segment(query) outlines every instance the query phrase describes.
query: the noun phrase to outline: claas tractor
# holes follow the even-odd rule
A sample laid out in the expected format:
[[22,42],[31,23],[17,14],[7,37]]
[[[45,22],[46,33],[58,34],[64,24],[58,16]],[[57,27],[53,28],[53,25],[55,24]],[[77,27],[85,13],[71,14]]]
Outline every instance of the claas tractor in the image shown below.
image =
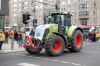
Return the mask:
[[80,27],[72,25],[71,22],[71,16],[73,16],[69,13],[52,13],[46,18],[47,24],[41,25],[36,26],[35,31],[35,33],[33,37],[31,36],[26,36],[25,38],[24,47],[28,53],[32,54],[36,54],[40,52],[41,51],[43,50],[41,49],[45,49],[45,51],[48,55],[53,56],[57,56],[63,54],[64,50],[67,49],[72,52],[79,52],[81,50],[83,43],[83,31]]

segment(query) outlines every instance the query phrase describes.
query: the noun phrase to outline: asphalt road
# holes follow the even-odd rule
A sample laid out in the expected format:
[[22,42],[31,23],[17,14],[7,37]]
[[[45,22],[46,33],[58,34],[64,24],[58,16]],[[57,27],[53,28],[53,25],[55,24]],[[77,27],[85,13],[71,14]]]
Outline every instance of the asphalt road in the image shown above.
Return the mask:
[[72,53],[66,50],[63,55],[55,57],[51,57],[46,54],[43,52],[42,52],[39,54],[35,54],[33,55],[29,54],[26,52],[25,51],[21,52],[8,53],[4,53],[0,54],[0,66],[100,66],[100,40],[99,42],[93,43],[88,42],[84,42],[83,48],[82,48],[81,52],[76,53]]

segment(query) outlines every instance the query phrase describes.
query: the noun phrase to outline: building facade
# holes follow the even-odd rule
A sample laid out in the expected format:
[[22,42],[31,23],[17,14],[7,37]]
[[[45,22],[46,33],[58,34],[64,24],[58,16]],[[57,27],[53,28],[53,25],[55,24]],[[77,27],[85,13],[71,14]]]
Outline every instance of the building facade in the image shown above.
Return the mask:
[[[97,9],[100,9],[98,6],[97,8],[97,2],[100,0],[75,0],[69,4],[71,5],[70,8],[70,13],[72,10],[73,13],[74,21],[72,21],[76,23],[74,24],[81,25],[98,25],[100,20],[98,20],[99,14],[98,16],[99,12],[98,13],[99,10]],[[70,0],[70,1],[71,1],[72,0]],[[98,5],[99,5],[99,4],[98,3]]]
[[22,6],[23,3],[21,2],[24,0],[10,0],[9,3],[10,13],[9,11],[10,17],[10,26],[8,27],[12,28],[14,26],[20,26],[22,23],[22,15],[23,11]]
[[8,23],[9,25],[9,20],[6,19],[9,17],[9,0],[0,0],[0,28],[4,28]]
[[[35,17],[37,20],[39,25],[40,24],[46,23],[46,19],[45,21],[46,18],[45,17],[49,15],[49,13],[55,12],[56,11],[55,8],[56,0],[33,0],[33,6],[34,4],[33,8],[35,8]],[[33,13],[34,13],[34,12],[33,11]]]
[[94,0],[96,1],[96,5],[97,15],[97,24],[100,25],[100,0]]
[[18,24],[22,23],[22,14],[28,12],[30,13],[32,18],[31,19],[28,25],[26,26],[32,27],[32,19],[37,19],[37,24],[41,24],[45,23],[46,20],[45,19],[46,16],[50,14],[48,13],[57,12],[55,8],[55,5],[58,4],[59,8],[60,6],[59,12],[69,12],[73,15],[72,19],[72,23],[76,25],[100,25],[100,21],[99,23],[100,19],[99,20],[100,16],[100,7],[99,5],[100,1],[98,0],[72,0],[74,1],[70,0],[10,0],[10,18],[11,24],[15,25],[14,24],[20,25]]

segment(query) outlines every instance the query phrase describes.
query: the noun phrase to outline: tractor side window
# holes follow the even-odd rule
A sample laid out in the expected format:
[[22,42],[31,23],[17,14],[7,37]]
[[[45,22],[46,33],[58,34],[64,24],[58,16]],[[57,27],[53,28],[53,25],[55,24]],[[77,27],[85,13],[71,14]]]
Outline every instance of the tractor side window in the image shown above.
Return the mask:
[[54,17],[50,16],[49,16],[47,21],[50,23],[53,23],[54,21]]
[[62,25],[61,15],[60,17],[59,14],[56,18],[56,24]]
[[71,26],[71,16],[69,19],[66,15],[64,21],[64,26],[69,26],[67,27]]
[[47,21],[50,23],[52,23],[62,25],[62,20],[60,15],[51,15],[53,16],[49,16]]

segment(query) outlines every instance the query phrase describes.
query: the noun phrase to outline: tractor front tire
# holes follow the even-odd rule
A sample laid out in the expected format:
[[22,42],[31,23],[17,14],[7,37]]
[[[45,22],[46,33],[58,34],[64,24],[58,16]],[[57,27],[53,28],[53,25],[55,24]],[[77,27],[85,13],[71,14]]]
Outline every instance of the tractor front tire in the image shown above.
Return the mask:
[[43,49],[39,48],[38,48],[26,47],[26,51],[30,54],[36,54],[41,53],[39,52]]
[[71,43],[71,45],[68,49],[72,52],[79,52],[81,50],[83,43],[83,35],[81,31],[80,30],[76,30],[73,35]]
[[52,35],[54,36],[50,36],[46,41],[45,48],[46,53],[51,56],[58,56],[62,54],[64,50],[65,46],[64,43],[64,39],[63,41],[62,37],[56,35]]

